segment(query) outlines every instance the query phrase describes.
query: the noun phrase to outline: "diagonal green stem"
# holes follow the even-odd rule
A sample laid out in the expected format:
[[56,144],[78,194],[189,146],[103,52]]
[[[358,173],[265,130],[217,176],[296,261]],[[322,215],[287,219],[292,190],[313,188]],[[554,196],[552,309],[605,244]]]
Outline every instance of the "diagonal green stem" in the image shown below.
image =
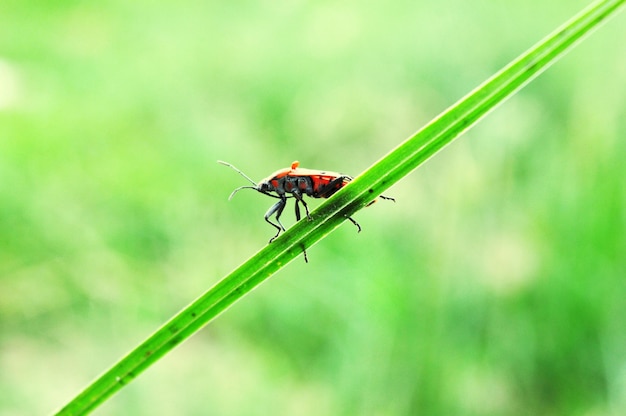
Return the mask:
[[271,244],[261,250],[174,317],[134,350],[103,374],[57,413],[60,415],[78,415],[88,413],[168,352],[201,328],[236,301],[300,254],[305,247],[309,247],[343,223],[343,221],[402,178],[453,140],[556,61],[578,41],[623,6],[626,0],[606,0],[595,2],[554,32],[504,68],[377,162],[312,213],[313,221],[300,221]]

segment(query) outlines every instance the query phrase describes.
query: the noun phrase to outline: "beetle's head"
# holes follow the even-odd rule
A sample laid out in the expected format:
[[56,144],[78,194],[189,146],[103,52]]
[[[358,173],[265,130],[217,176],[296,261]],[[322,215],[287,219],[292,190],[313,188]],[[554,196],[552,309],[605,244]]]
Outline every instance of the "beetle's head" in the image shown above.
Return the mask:
[[265,193],[270,192],[274,190],[272,185],[271,185],[269,180],[265,180],[263,181],[262,181],[257,185],[256,190],[262,193]]
[[240,189],[253,189],[263,194],[277,198],[277,195],[272,194],[275,190],[269,180],[264,180],[253,186],[245,186],[239,187],[234,190],[229,197],[229,201]]
[[257,191],[266,195],[271,196],[278,198],[277,196],[270,194],[274,189],[269,180],[270,179],[265,179],[258,183],[258,184],[240,170],[231,164],[221,161],[217,162],[224,165],[230,167],[250,182],[254,186],[242,186],[234,190],[229,197],[229,201],[240,189],[253,189]]

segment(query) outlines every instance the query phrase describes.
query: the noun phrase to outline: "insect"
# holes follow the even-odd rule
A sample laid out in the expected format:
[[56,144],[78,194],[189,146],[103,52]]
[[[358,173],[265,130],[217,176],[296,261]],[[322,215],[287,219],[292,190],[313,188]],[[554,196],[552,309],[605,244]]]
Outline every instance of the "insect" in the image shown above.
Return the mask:
[[[242,186],[234,190],[229,197],[229,201],[240,189],[253,189],[268,196],[279,199],[276,203],[269,208],[264,217],[265,221],[277,229],[277,234],[270,238],[269,243],[276,239],[285,228],[279,220],[289,198],[295,198],[295,213],[297,222],[301,219],[299,203],[303,205],[308,221],[312,220],[309,211],[308,206],[303,198],[304,194],[313,198],[328,198],[352,180],[350,176],[335,172],[299,168],[299,161],[294,161],[289,168],[285,168],[277,171],[257,183],[230,163],[219,161],[217,162],[230,167],[250,182],[254,186]],[[351,217],[347,217],[357,228],[360,233],[361,226]],[[381,199],[396,201],[392,198],[380,195]],[[271,217],[275,214],[275,222],[272,222]],[[375,199],[366,206],[369,206],[377,200]],[[303,251],[307,262],[306,251]]]

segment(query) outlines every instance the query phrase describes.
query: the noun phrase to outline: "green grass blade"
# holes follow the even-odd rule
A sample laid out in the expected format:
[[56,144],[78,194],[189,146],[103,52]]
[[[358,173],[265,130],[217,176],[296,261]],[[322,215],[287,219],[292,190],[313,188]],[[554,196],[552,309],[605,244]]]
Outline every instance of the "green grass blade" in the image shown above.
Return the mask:
[[98,378],[60,411],[58,415],[75,415],[88,413],[129,382],[165,354],[205,325],[241,297],[302,253],[302,248],[309,247],[343,223],[349,217],[453,140],[557,60],[577,42],[622,7],[626,0],[609,0],[594,3],[503,69],[381,159],[312,213],[313,221],[300,221],[271,244],[261,250],[174,317],[139,346]]

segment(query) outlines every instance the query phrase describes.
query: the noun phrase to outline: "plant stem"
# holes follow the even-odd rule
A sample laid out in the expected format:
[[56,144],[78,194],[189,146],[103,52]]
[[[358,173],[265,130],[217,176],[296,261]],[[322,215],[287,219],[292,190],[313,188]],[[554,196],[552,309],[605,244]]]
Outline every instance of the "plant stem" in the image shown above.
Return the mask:
[[625,0],[603,0],[592,4],[572,19],[493,76],[381,159],[323,204],[311,214],[313,221],[301,221],[232,272],[174,317],[140,345],[98,378],[56,414],[60,415],[82,415],[92,410],[172,349],[200,329],[245,294],[265,280],[323,237],[342,224],[345,220],[461,134],[556,61],[593,29],[624,5]]

